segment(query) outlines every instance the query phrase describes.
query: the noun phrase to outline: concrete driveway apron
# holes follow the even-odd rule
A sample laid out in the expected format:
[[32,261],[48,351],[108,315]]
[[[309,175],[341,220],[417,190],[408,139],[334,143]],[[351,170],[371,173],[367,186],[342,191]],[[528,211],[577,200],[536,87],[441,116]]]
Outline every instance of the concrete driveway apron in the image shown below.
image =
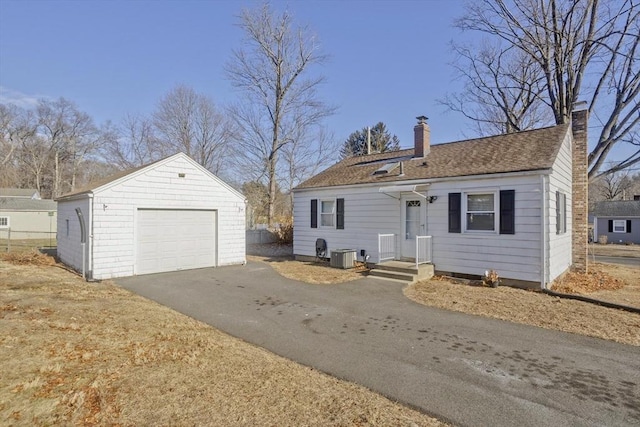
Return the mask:
[[245,266],[238,266],[167,273],[118,279],[117,283],[125,288],[292,360],[364,386],[456,425],[467,426],[529,426],[640,425],[640,348],[608,341],[427,307],[412,302],[401,294],[403,285],[374,279],[364,279],[337,285],[312,285],[289,280],[280,276],[264,263],[250,262]]

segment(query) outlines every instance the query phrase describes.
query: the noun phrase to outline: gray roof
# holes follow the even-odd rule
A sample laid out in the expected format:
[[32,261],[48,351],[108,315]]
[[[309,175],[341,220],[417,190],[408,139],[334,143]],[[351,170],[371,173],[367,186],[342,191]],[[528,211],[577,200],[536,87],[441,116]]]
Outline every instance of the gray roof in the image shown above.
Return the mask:
[[0,211],[57,211],[57,205],[56,201],[45,199],[44,200],[38,199],[18,198],[12,197],[0,197]]
[[0,188],[0,197],[8,197],[27,198],[31,198],[35,195],[37,195],[36,199],[40,199],[39,192],[35,189],[29,189],[7,188]]
[[598,202],[590,213],[590,215],[601,217],[640,217],[640,201],[632,200],[626,201],[606,201]]
[[[409,149],[347,158],[300,184],[295,189],[312,188],[371,183],[386,183],[396,181],[419,180],[501,173],[530,171],[548,169],[552,167],[569,128],[566,124],[546,128],[430,146],[431,152],[423,158],[414,158],[414,149]],[[377,174],[374,172],[389,163],[399,163],[403,161],[403,174],[398,166],[384,174]]]

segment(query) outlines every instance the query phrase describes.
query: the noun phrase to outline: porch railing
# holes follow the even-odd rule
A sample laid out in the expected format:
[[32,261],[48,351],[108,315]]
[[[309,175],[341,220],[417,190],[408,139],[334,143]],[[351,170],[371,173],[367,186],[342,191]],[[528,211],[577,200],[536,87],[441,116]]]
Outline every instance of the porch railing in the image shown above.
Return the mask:
[[396,259],[396,234],[378,234],[378,246],[379,262]]
[[432,236],[416,236],[416,270],[420,264],[432,262]]

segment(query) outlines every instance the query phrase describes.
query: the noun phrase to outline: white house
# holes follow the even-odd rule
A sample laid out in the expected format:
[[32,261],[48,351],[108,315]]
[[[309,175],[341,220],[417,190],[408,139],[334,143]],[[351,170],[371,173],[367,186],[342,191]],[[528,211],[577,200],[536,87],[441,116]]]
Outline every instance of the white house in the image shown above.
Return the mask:
[[[424,116],[415,127],[414,148],[347,158],[297,186],[294,190],[294,253],[298,258],[325,256],[338,249],[353,249],[360,260],[380,265],[390,260],[407,260],[418,263],[433,263],[436,271],[456,275],[480,276],[492,268],[507,282],[526,287],[543,287],[572,266],[578,270],[586,270],[587,232],[587,202],[586,111],[575,111],[571,125],[560,125],[541,129],[430,146],[430,131]],[[318,238],[327,246],[326,254],[316,250]]]
[[245,197],[182,152],[172,156],[148,165],[110,177],[79,191],[64,195],[58,199],[58,255],[62,262],[94,279],[105,279],[133,275],[246,263],[245,234]]
[[[0,195],[0,238],[46,240],[55,238],[56,226],[56,202],[52,200],[43,200],[38,197],[36,198],[17,196],[4,196]],[[0,194],[9,194],[8,190],[4,192],[0,191]]]

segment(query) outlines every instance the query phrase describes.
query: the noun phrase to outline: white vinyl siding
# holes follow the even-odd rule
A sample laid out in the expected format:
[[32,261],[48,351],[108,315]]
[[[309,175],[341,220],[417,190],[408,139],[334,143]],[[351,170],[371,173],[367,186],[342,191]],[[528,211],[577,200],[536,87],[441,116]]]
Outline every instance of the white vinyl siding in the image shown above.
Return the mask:
[[[433,236],[433,260],[436,270],[481,275],[488,269],[495,269],[501,277],[538,282],[541,276],[541,208],[540,175],[531,175],[441,182],[433,182],[423,194],[427,196],[439,196],[433,203],[426,203],[426,226],[423,234]],[[357,249],[358,256],[363,248],[370,257],[370,262],[378,262],[378,234],[400,234],[402,230],[401,200],[379,192],[380,185],[296,190],[294,194],[294,255],[315,256],[315,242],[317,238],[326,239],[329,251],[341,248]],[[446,195],[451,192],[472,193],[494,193],[496,199],[501,189],[515,190],[515,235],[501,235],[495,232],[465,233],[448,233],[448,205]],[[313,229],[309,226],[308,213],[311,198],[321,200],[330,196],[344,198],[349,207],[345,213],[345,230]]]
[[[543,189],[546,199],[547,212],[546,216],[547,242],[546,250],[548,254],[545,282],[549,283],[566,271],[571,266],[572,260],[572,204],[571,194],[572,184],[572,170],[571,147],[570,130],[560,148],[547,183],[547,188]],[[565,194],[564,208],[560,214],[557,210],[558,203],[557,194]],[[564,225],[556,222],[561,219],[564,213],[566,223],[565,232],[561,233],[556,232]]]
[[[79,271],[82,271],[83,252],[82,252],[80,224],[75,209],[79,208],[84,216],[86,229],[91,231],[90,204],[90,199],[86,197],[81,199],[65,202],[58,202],[57,206],[58,224],[57,245],[57,255],[63,263]],[[84,246],[85,254],[85,269],[88,269],[90,252],[90,238]]]
[[[93,278],[100,279],[129,276],[134,275],[137,254],[136,239],[139,232],[137,225],[137,215],[141,209],[195,210],[217,210],[216,238],[217,252],[216,266],[220,266],[244,263],[246,259],[245,236],[245,205],[244,198],[220,180],[207,172],[184,155],[175,155],[94,191],[93,204],[92,244],[93,248]],[[80,200],[64,199],[58,202],[59,209],[67,210],[67,206],[72,207]],[[76,220],[71,216],[72,232],[71,239],[75,241],[73,230]]]

